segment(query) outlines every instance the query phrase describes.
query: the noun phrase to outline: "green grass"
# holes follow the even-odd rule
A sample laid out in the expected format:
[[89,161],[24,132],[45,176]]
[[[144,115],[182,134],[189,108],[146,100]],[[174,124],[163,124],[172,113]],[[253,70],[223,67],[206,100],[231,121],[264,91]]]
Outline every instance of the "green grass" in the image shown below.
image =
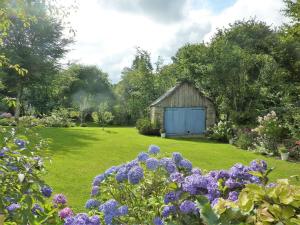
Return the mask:
[[50,148],[52,163],[47,165],[49,173],[46,176],[46,182],[51,185],[56,193],[65,193],[71,206],[76,210],[83,210],[84,205],[89,196],[92,181],[94,176],[100,174],[113,165],[117,165],[135,158],[139,152],[146,151],[149,144],[155,144],[160,146],[163,153],[170,153],[174,151],[179,151],[196,166],[206,170],[229,168],[234,164],[238,162],[247,164],[252,160],[258,158],[266,160],[270,166],[276,167],[275,171],[271,174],[271,179],[284,178],[294,175],[300,174],[300,164],[282,161],[272,158],[267,158],[260,155],[238,149],[231,145],[211,142],[206,140],[188,139],[163,139],[159,137],[151,137],[139,135],[134,128],[106,128],[104,131],[100,128],[91,127],[87,128],[45,128],[41,130],[42,136],[53,139]]

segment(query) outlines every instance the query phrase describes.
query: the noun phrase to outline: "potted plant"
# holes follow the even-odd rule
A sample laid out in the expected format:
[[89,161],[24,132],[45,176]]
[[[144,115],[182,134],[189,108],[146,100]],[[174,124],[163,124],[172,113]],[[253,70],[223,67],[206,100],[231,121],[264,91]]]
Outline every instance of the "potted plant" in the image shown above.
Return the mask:
[[166,133],[164,128],[161,128],[160,131],[161,137],[164,138],[166,137]]
[[283,145],[279,147],[279,151],[281,156],[281,159],[286,161],[287,159],[288,161],[289,153],[285,146],[284,147]]

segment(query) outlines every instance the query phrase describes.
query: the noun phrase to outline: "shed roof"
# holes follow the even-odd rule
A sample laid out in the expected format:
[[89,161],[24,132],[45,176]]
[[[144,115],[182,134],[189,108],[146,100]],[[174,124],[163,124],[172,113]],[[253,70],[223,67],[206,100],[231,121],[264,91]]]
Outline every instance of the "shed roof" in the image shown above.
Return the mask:
[[[167,91],[161,96],[153,102],[151,103],[150,107],[154,106],[158,104],[164,100],[168,97],[172,95],[176,90],[184,84],[190,84],[191,86],[191,83],[187,81],[185,81],[177,83],[174,87],[171,88]],[[212,100],[204,95],[200,90],[193,85],[195,89],[197,89],[200,95],[202,95],[202,96],[207,98],[208,99],[212,102]]]

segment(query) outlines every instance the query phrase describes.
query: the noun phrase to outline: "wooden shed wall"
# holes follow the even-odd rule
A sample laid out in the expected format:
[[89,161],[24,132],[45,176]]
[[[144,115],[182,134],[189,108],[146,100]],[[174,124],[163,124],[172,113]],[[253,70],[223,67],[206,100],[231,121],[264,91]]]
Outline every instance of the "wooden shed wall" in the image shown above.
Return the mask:
[[151,107],[150,112],[150,117],[153,124],[156,121],[163,125],[164,123],[164,108],[169,107],[202,107],[206,109],[206,126],[207,128],[214,125],[216,120],[216,114],[214,106],[212,102],[206,97],[201,94],[192,84],[184,83],[177,88],[171,95],[167,97],[156,105]]

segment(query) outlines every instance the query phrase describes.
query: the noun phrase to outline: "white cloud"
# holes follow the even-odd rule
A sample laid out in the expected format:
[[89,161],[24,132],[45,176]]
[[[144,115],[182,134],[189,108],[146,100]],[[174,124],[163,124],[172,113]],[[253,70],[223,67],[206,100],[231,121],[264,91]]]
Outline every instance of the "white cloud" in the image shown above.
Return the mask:
[[[176,53],[177,49],[188,42],[194,43],[209,39],[218,27],[228,26],[228,24],[240,19],[254,17],[265,21],[269,24],[280,25],[283,20],[279,10],[283,8],[282,0],[238,0],[232,5],[222,11],[215,12],[208,7],[207,0],[122,0],[107,1],[100,0],[86,0],[79,1],[78,12],[71,17],[71,22],[77,33],[75,38],[76,42],[72,47],[73,49],[67,56],[67,60],[74,60],[86,64],[96,64],[109,74],[110,78],[113,82],[117,82],[120,78],[122,69],[127,66],[130,66],[135,52],[135,47],[140,47],[150,52],[154,60],[160,55],[168,62],[171,56]],[[170,5],[171,1],[175,5]]]

